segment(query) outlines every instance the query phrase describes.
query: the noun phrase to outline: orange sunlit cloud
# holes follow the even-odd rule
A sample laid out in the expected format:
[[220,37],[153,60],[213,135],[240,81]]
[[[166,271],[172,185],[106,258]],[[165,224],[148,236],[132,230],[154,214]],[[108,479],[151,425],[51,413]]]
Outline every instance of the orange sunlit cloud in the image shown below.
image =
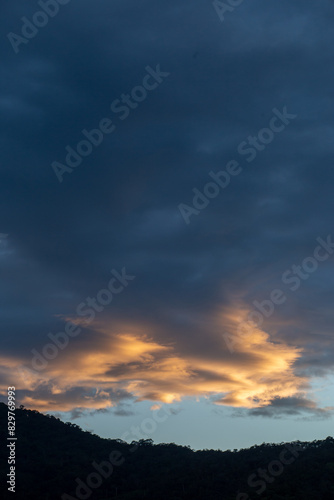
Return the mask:
[[[49,411],[56,407],[60,411],[68,411],[74,408],[106,408],[117,405],[122,398],[133,397],[137,400],[149,400],[155,403],[154,407],[160,403],[172,403],[186,397],[211,397],[218,404],[235,407],[252,408],[268,405],[276,397],[284,398],[298,395],[308,389],[308,379],[297,377],[292,366],[302,353],[298,348],[271,341],[267,333],[255,327],[248,330],[235,344],[233,353],[229,352],[223,334],[227,329],[231,335],[238,335],[238,329],[246,311],[230,310],[222,316],[216,316],[207,328],[212,328],[214,337],[220,348],[199,352],[181,349],[177,342],[162,343],[155,339],[153,327],[124,324],[117,325],[117,331],[111,331],[105,326],[99,326],[93,344],[81,343],[60,353],[58,357],[50,362],[46,370],[40,373],[32,372],[27,364],[22,368],[22,361],[18,360],[16,368],[20,367],[20,380],[23,393],[22,404],[43,411]],[[11,360],[11,369],[15,369],[15,362]]]

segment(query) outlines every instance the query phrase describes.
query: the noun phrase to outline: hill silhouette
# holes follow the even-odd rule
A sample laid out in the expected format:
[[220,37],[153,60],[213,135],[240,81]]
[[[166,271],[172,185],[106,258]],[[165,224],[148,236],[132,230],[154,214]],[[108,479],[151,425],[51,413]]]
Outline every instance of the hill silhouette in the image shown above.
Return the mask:
[[128,444],[120,440],[105,439],[86,431],[71,423],[65,423],[54,417],[23,408],[16,410],[16,493],[8,492],[7,475],[9,471],[7,439],[7,406],[0,403],[1,440],[0,465],[2,498],[45,500],[89,500],[198,500],[250,500],[258,498],[265,500],[322,500],[334,499],[334,439],[330,437],[321,441],[272,444],[264,444],[247,449],[221,452],[213,450],[193,451],[188,447],[171,444],[153,444],[152,440],[142,440]]

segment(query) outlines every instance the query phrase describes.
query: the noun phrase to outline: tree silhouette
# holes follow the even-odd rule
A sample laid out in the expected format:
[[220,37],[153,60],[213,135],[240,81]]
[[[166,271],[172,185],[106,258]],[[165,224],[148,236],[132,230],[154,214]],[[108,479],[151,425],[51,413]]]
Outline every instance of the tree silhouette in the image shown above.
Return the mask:
[[[96,482],[100,476],[101,484],[95,488],[88,488],[85,499],[102,500],[250,500],[257,498],[264,500],[334,500],[334,439],[330,437],[321,441],[272,444],[266,443],[246,449],[229,451],[206,450],[194,451],[186,446],[178,446],[172,443],[154,445],[150,438],[128,444],[119,439],[103,439],[71,423],[63,423],[58,418],[21,407],[16,412],[17,441],[16,452],[16,500],[68,500],[78,499],[76,489],[80,480],[87,486],[87,478],[94,472]],[[2,446],[0,451],[2,499],[13,499],[13,493],[8,492],[6,485],[8,470],[8,448]],[[0,403],[1,443],[7,442],[7,406]],[[111,452],[116,452],[116,464],[112,467],[110,461]],[[280,458],[289,457],[285,461],[290,463],[280,465]],[[104,462],[104,468],[97,471],[93,464],[99,467]],[[270,480],[260,477],[264,470]],[[81,489],[81,499],[85,495]],[[260,495],[257,490],[263,489]]]

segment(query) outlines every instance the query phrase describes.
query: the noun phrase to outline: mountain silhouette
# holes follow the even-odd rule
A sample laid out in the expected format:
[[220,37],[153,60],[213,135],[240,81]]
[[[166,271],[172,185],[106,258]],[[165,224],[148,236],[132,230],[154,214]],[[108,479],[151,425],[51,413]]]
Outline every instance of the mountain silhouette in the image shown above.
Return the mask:
[[103,439],[71,423],[65,423],[54,417],[21,407],[16,410],[15,473],[15,493],[8,491],[9,453],[7,427],[7,405],[0,403],[1,436],[0,465],[2,498],[21,500],[89,500],[250,500],[254,499],[269,500],[334,500],[334,440],[331,436],[321,441],[272,444],[264,444],[247,449],[222,451],[209,450],[193,451],[189,447],[172,444],[154,444],[150,439],[128,444],[118,439]]

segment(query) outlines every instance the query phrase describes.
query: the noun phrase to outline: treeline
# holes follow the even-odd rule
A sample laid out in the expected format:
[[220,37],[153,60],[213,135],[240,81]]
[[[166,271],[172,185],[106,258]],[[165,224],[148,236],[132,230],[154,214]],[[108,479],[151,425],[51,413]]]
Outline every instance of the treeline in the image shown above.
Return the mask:
[[264,444],[247,449],[221,452],[213,450],[194,451],[187,447],[170,444],[153,444],[152,440],[143,440],[129,444],[119,440],[103,439],[82,429],[75,424],[65,423],[54,417],[23,408],[16,410],[16,493],[9,492],[7,482],[8,467],[7,428],[7,406],[0,403],[1,447],[0,454],[1,498],[23,500],[89,500],[254,500],[334,500],[334,439],[330,437],[322,441],[273,444]]

